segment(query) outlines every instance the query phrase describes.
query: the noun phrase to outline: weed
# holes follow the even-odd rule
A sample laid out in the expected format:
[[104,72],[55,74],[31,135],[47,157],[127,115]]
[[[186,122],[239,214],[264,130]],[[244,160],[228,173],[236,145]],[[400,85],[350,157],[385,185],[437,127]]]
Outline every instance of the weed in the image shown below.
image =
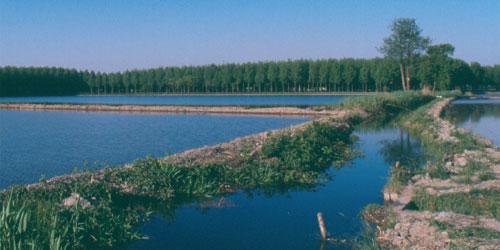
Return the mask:
[[496,190],[472,190],[471,192],[467,192],[444,194],[437,196],[431,195],[422,190],[416,193],[412,200],[416,205],[419,210],[442,211],[450,211],[470,215],[481,215],[493,217],[500,220],[500,191]]

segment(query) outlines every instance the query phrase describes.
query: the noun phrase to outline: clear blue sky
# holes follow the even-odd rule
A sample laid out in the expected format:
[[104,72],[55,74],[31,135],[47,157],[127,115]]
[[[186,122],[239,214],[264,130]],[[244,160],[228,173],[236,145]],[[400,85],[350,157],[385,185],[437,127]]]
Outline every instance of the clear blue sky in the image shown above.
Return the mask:
[[389,33],[388,27],[393,19],[399,17],[414,17],[427,36],[431,37],[434,43],[452,43],[456,48],[455,57],[484,64],[500,64],[500,0],[472,0],[392,1],[388,0],[344,1],[325,0],[277,1],[266,0],[228,1],[209,0],[201,1],[170,1],[149,0],[140,1],[70,0],[0,0],[0,65],[33,66],[57,66],[104,71],[108,71],[165,66],[305,58],[341,58],[345,57],[366,58],[380,56],[376,49]]

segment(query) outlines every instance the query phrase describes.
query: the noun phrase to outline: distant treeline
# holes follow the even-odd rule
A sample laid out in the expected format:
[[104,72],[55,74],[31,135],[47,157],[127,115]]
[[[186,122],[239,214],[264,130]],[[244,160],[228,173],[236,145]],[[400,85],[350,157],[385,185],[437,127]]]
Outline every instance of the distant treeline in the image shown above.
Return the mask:
[[[114,73],[107,73],[58,68],[40,67],[0,67],[0,96],[70,95],[79,94],[120,94],[143,93],[232,93],[289,92],[358,91],[390,91],[402,89],[398,62],[389,59],[376,58],[372,59],[347,59],[299,60],[288,61],[196,66],[168,67],[143,70],[136,70]],[[428,55],[417,58],[412,69],[411,88],[418,89],[425,85],[437,90],[459,89],[466,90],[487,90],[500,89],[500,65],[490,66],[482,66],[478,63],[469,64],[461,60],[448,57],[434,58]]]

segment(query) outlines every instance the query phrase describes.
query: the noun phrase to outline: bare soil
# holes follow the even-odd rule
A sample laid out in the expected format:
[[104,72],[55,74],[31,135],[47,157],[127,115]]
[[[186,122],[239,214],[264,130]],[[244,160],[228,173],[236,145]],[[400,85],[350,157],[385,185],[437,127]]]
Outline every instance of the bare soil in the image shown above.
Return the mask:
[[290,107],[252,107],[230,106],[178,106],[156,105],[115,105],[93,104],[43,104],[21,103],[0,103],[0,109],[35,111],[58,111],[113,112],[125,112],[160,113],[187,113],[210,114],[233,114],[256,115],[284,115],[311,116],[317,115],[326,116],[335,115],[337,111],[315,109],[311,107],[306,108]]
[[[416,211],[404,209],[418,190],[425,190],[429,195],[437,196],[445,194],[469,192],[475,189],[493,189],[500,190],[500,150],[492,143],[482,138],[487,146],[482,150],[471,151],[467,150],[450,158],[445,166],[452,167],[452,172],[461,173],[469,161],[480,161],[490,167],[495,176],[494,180],[479,181],[476,175],[473,179],[477,182],[467,184],[454,177],[445,180],[432,178],[428,175],[415,175],[411,180],[399,193],[396,200],[389,204],[387,213],[395,216],[396,226],[378,232],[378,240],[381,245],[396,249],[448,249],[454,246],[463,246],[467,249],[497,249],[500,244],[500,239],[480,239],[472,237],[458,238],[450,238],[447,231],[440,231],[431,221],[445,222],[452,225],[457,229],[466,228],[481,228],[500,232],[500,221],[494,218],[482,216],[473,216],[455,213],[450,211],[440,211],[436,212],[426,211]],[[438,127],[433,129],[437,132],[436,139],[443,141],[458,141],[452,134],[458,129],[453,125],[439,117],[442,111],[451,100],[445,99],[438,102],[429,109],[429,113],[435,120]]]

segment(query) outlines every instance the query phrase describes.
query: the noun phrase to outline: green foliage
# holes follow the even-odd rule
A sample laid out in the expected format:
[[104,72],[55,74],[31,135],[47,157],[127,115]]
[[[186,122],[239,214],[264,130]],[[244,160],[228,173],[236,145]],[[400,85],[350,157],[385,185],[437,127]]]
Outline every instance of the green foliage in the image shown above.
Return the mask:
[[395,214],[392,213],[391,210],[383,206],[376,204],[368,204],[364,209],[361,215],[366,222],[377,225],[378,226],[383,230],[390,228],[392,228],[395,226],[396,222]]
[[430,174],[428,175],[432,178],[441,179],[448,179],[451,175],[451,173],[447,170],[442,162],[435,162],[435,163],[429,166],[425,169],[423,169],[424,172]]
[[316,169],[325,167],[333,162],[338,163],[343,161],[347,152],[339,151],[347,145],[350,141],[350,136],[353,129],[350,127],[340,125],[336,127],[329,124],[323,124],[318,122],[315,122],[301,133],[301,136],[295,136],[290,134],[286,134],[274,137],[269,140],[263,145],[262,152],[263,156],[267,158],[275,158],[279,160],[279,165],[284,166],[291,166],[299,168],[305,168]]
[[[333,165],[339,167],[357,154],[352,148],[352,125],[332,120],[322,119],[293,132],[288,131],[269,135],[268,139],[263,142],[262,149],[254,154],[248,154],[256,145],[248,145],[239,153],[242,157],[237,166],[225,164],[206,164],[194,166],[173,165],[157,159],[149,158],[137,161],[129,168],[106,169],[101,172],[86,172],[78,173],[78,179],[51,183],[47,181],[40,183],[46,188],[13,187],[10,193],[0,193],[0,199],[2,210],[0,225],[0,249],[10,249],[19,244],[22,248],[32,247],[36,249],[60,249],[71,248],[75,249],[118,248],[127,242],[144,237],[135,231],[136,226],[148,218],[154,210],[169,216],[177,205],[241,190],[246,191],[260,191],[265,193],[284,192],[289,190],[314,188],[329,176],[324,171]],[[388,95],[384,95],[361,105],[350,101],[352,107],[369,107],[375,110],[390,110],[392,115],[423,103],[424,98],[411,93],[397,94],[395,98]],[[73,192],[90,203],[90,207],[82,207],[77,201],[73,207],[62,207],[64,198],[70,197]],[[396,109],[392,106],[399,104],[405,107]],[[417,98],[417,102],[406,98]],[[388,98],[389,102],[378,98]]]
[[414,59],[418,57],[421,52],[430,44],[430,39],[421,35],[422,31],[416,23],[416,20],[412,18],[399,18],[394,20],[391,26],[391,35],[383,40],[383,44],[379,49],[385,56],[387,58],[395,60],[399,62],[400,66],[401,82],[404,91],[411,90],[411,71],[413,71],[412,65],[414,64]]
[[447,231],[450,238],[455,239],[477,238],[488,239],[500,239],[500,232],[494,230],[477,227],[468,227],[462,228],[446,222],[442,222],[434,220],[433,219],[432,224],[442,231]]
[[38,96],[61,95],[75,95],[86,90],[87,83],[82,73],[74,69],[53,68],[43,67],[14,67],[8,66],[6,67],[0,67],[0,96]]
[[454,47],[450,44],[440,44],[427,47],[427,55],[423,57],[420,61],[419,66],[418,75],[422,83],[432,86],[432,89],[441,89],[439,90],[447,89],[451,89],[453,85],[451,75],[452,71],[453,59],[450,58],[454,51]]
[[[2,209],[0,225],[1,229],[1,244],[7,244],[4,249],[19,245],[24,248],[33,243],[40,249],[48,249],[54,246],[58,249],[63,249],[69,246],[74,249],[103,248],[117,247],[126,242],[143,237],[134,230],[134,226],[147,218],[151,210],[158,202],[165,203],[164,207],[172,207],[184,201],[192,201],[239,190],[282,191],[299,188],[311,188],[320,182],[324,171],[334,162],[338,163],[352,156],[351,149],[350,126],[334,126],[330,124],[313,123],[302,131],[273,135],[264,143],[262,152],[244,159],[237,168],[222,164],[210,164],[195,166],[182,166],[168,164],[157,159],[149,158],[135,162],[132,168],[110,169],[104,171],[102,181],[92,181],[91,172],[77,181],[54,183],[52,187],[30,190],[24,187],[13,188],[9,197],[6,193],[0,194]],[[77,201],[73,207],[63,208],[61,203],[73,193],[77,193],[92,205],[88,207],[81,207]],[[302,158],[298,158],[293,155],[298,153]]]
[[[394,91],[402,89],[398,63],[390,59],[375,58],[373,59],[332,59],[267,62],[196,66],[172,67],[109,73],[57,68],[9,67],[0,67],[0,96],[62,95],[89,94],[125,94],[148,93],[232,93],[289,92],[354,91]],[[458,59],[436,59],[431,49],[429,56],[420,57],[413,60],[412,75],[417,76],[411,81],[413,90],[420,88],[425,84],[433,85],[437,91],[458,88],[465,90],[481,90],[500,88],[500,66],[486,66],[470,65]]]
[[435,97],[428,95],[424,95],[417,91],[409,91],[403,92],[399,91],[397,92],[373,95],[353,98],[349,98],[340,103],[339,108],[358,109],[366,111],[371,117],[364,122],[371,122],[375,120],[382,122],[385,122],[405,112],[408,112],[417,108],[428,102],[432,101]]
[[362,233],[357,237],[355,241],[352,249],[369,250],[380,250],[384,249],[383,247],[379,245],[376,239],[377,239],[377,232],[375,228],[370,226],[364,226],[362,230]]
[[[60,184],[52,190],[29,190],[22,187],[12,188],[10,194],[4,193],[0,196],[2,203],[2,211],[0,225],[0,249],[25,249],[29,248],[40,249],[86,249],[92,246],[96,248],[112,248],[129,240],[141,238],[136,232],[131,231],[132,226],[142,220],[142,212],[128,207],[122,207],[116,206],[120,196],[104,184],[92,186],[86,184],[73,186],[68,186],[64,184]],[[92,207],[84,208],[77,201],[72,207],[62,208],[62,199],[68,197],[71,192],[85,193],[84,197],[91,201]]]
[[470,215],[481,215],[493,217],[500,220],[500,191],[496,190],[473,190],[470,192],[456,193],[444,194],[437,196],[431,195],[422,190],[415,194],[412,200],[418,209],[419,210],[442,211],[450,211]]
[[384,39],[384,43],[380,50],[383,53],[388,57],[402,61],[412,59],[409,57],[413,57],[417,55],[427,47],[430,42],[429,38],[422,37],[421,34],[422,30],[418,26],[415,19],[411,18],[399,18],[394,20],[391,26],[391,35]]

